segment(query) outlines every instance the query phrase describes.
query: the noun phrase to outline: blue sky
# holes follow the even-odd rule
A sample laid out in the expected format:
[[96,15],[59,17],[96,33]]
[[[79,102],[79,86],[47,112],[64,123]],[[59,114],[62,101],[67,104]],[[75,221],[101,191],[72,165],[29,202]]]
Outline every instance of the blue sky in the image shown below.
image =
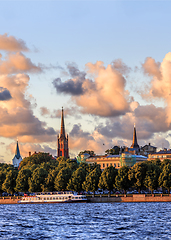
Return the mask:
[[[75,156],[82,150],[88,149],[93,150],[98,154],[103,153],[108,148],[117,144],[130,146],[132,137],[133,125],[135,121],[137,128],[137,133],[140,145],[150,142],[159,149],[163,146],[170,148],[170,118],[169,114],[170,100],[168,92],[170,88],[169,82],[170,78],[169,67],[166,63],[161,64],[164,59],[170,63],[170,56],[166,59],[165,55],[171,51],[171,35],[170,26],[171,18],[170,11],[171,3],[167,1],[71,1],[0,1],[1,14],[0,19],[0,35],[13,36],[17,41],[22,40],[30,51],[19,51],[35,65],[41,67],[41,71],[34,73],[26,70],[23,74],[29,74],[28,86],[23,89],[23,98],[32,95],[32,99],[27,101],[31,104],[27,110],[32,113],[30,121],[36,118],[42,127],[39,133],[20,132],[16,130],[25,126],[26,122],[21,122],[21,116],[16,117],[15,123],[4,123],[3,116],[1,119],[2,127],[7,130],[1,133],[1,161],[10,162],[14,154],[16,138],[19,142],[22,156],[25,157],[29,151],[48,151],[55,155],[56,145],[56,137],[53,131],[58,132],[60,127],[60,110],[63,105],[66,114],[65,121],[67,131],[70,137],[70,155]],[[0,51],[3,61],[8,61],[7,57],[11,52],[1,47]],[[119,69],[109,70],[114,60],[118,64],[117,58],[121,60]],[[69,72],[71,68],[80,73],[75,76]],[[1,81],[1,87],[13,91]],[[98,61],[102,61],[100,68],[94,65]],[[117,91],[121,92],[122,98],[117,98]],[[12,107],[7,110],[9,119]],[[2,76],[10,76],[6,73],[0,72]],[[6,131],[13,131],[15,134],[7,134]],[[159,75],[162,71],[162,85]],[[11,106],[10,99],[5,104]],[[168,91],[163,93],[161,86]],[[60,78],[54,86],[53,81]],[[109,88],[102,89],[107,84]],[[84,80],[79,76],[85,75]],[[23,104],[23,109],[28,108]],[[74,89],[68,90],[68,86]],[[44,133],[50,136],[44,137]],[[127,69],[124,73],[122,68]],[[37,136],[42,134],[42,138]],[[97,100],[97,109],[95,104]],[[18,107],[16,102],[15,108]]]

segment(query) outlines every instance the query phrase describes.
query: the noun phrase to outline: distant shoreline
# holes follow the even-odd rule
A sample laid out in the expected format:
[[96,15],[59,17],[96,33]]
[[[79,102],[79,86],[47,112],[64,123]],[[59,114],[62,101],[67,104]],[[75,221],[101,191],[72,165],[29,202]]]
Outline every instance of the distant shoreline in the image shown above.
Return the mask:
[[[97,195],[93,196],[87,195],[88,202],[93,203],[106,203],[111,202],[109,203],[118,202],[171,202],[171,194],[127,194],[129,195],[124,194],[120,195],[102,196]],[[4,198],[0,198],[0,204],[20,204],[18,202],[21,197],[2,197]],[[35,204],[37,203],[32,203]]]

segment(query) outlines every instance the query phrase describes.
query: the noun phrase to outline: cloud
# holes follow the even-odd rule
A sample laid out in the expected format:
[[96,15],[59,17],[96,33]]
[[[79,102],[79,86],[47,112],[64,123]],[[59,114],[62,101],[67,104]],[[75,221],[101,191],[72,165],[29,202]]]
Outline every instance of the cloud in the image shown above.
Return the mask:
[[155,62],[155,60],[153,58],[149,57],[147,57],[144,63],[143,65],[142,63],[142,67],[144,71],[144,73],[148,74],[150,76],[154,76],[158,78],[159,79],[161,79],[162,75],[160,69],[160,64],[159,62]]
[[29,50],[24,41],[20,39],[17,39],[13,36],[9,36],[5,33],[4,35],[0,35],[0,50],[11,51],[15,52],[18,51],[27,51]]
[[[148,74],[153,76],[150,87],[149,95],[153,98],[159,98],[164,100],[167,106],[166,108],[167,114],[167,124],[170,125],[171,121],[171,114],[170,110],[171,104],[171,52],[170,52],[166,54],[161,64],[157,63],[151,58],[147,58],[144,64],[142,65],[144,69]],[[145,94],[144,97],[146,97]]]
[[[20,153],[22,157],[22,158],[30,156],[29,155],[29,153],[30,151],[32,155],[35,152],[44,152],[49,153],[53,156],[56,156],[57,150],[53,148],[52,148],[45,144],[43,145],[32,143],[21,143],[19,140],[19,145]],[[11,144],[7,146],[7,150],[10,150],[11,154],[13,154],[14,156],[16,147],[16,142],[15,142],[11,143]]]
[[[124,72],[124,73],[128,71],[128,67],[120,60],[106,66],[105,68],[103,62],[98,61],[94,64],[90,63],[86,64],[86,76],[84,72],[81,72],[77,69],[75,67],[69,68],[69,72],[72,78],[64,82],[59,78],[55,79],[53,82],[54,87],[55,87],[57,92],[67,93],[72,96],[71,100],[78,106],[80,107],[82,113],[91,114],[100,116],[104,117],[124,115],[125,113],[130,111],[130,103],[132,100],[129,95],[129,92],[125,90],[126,80],[120,72]],[[85,77],[91,74],[93,81]]]
[[0,101],[4,101],[9,100],[12,98],[10,93],[9,90],[2,87],[0,87]]
[[46,123],[41,121],[34,115],[30,98],[27,95],[27,90],[28,84],[30,79],[28,75],[22,74],[15,75],[9,76],[6,75],[0,76],[1,87],[2,85],[4,89],[10,89],[12,97],[10,101],[1,101],[0,112],[0,130],[1,136],[8,138],[13,138],[17,136],[25,142],[27,141],[38,142],[52,141],[55,139],[56,133],[54,129],[50,127],[47,127]]
[[36,73],[41,72],[42,70],[40,66],[36,66],[36,65],[32,63],[30,59],[25,57],[22,53],[18,52],[14,53],[16,54],[9,54],[4,61],[2,60],[0,60],[0,73],[2,74],[6,74],[23,73],[27,72]]
[[118,59],[112,62],[112,67],[119,72],[124,75],[129,73],[131,70],[131,68],[127,66],[127,65],[123,63],[122,59]]

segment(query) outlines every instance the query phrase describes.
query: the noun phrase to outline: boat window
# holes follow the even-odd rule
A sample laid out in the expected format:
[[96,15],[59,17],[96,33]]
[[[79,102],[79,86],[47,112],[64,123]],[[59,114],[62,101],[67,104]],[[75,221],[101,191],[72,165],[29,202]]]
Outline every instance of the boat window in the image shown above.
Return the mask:
[[53,197],[53,200],[55,200],[55,197]]
[[50,200],[52,200],[52,197],[50,197]]

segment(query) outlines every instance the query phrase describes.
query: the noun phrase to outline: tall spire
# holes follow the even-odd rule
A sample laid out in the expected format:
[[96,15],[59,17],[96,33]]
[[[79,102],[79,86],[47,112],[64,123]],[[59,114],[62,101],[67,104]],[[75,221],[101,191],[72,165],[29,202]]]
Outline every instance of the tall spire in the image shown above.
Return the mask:
[[134,126],[133,137],[133,141],[131,147],[132,148],[139,148],[139,146],[137,140],[136,129],[135,124],[134,122]]
[[60,137],[65,137],[65,132],[64,119],[63,107],[62,106],[61,120],[61,128]]
[[18,141],[17,140],[16,152],[15,150],[15,155],[17,159],[21,158],[20,152],[19,149]]

